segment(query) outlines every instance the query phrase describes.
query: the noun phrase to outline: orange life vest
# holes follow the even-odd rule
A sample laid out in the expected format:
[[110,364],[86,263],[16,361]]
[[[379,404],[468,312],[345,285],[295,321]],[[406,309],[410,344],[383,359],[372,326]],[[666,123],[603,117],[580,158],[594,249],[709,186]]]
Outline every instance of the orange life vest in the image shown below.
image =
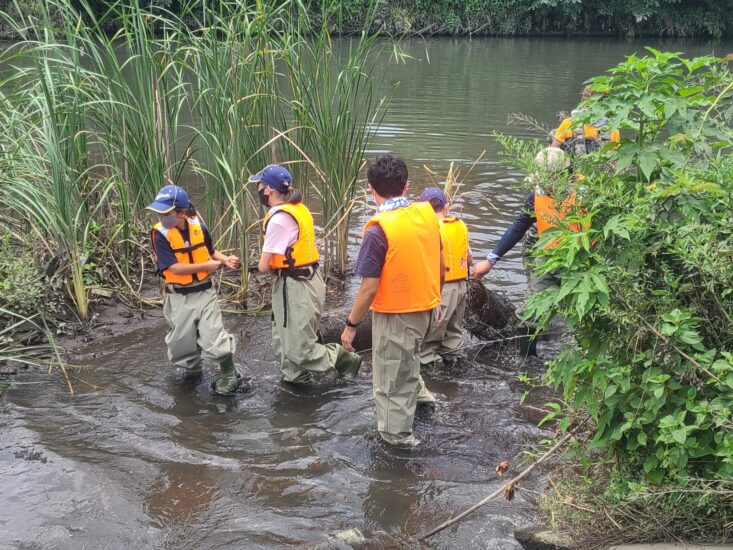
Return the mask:
[[440,226],[440,231],[446,268],[445,282],[450,282],[460,280],[466,280],[468,276],[468,256],[469,244],[468,229],[466,225],[462,220],[452,217],[439,220]]
[[[575,205],[575,193],[570,194],[560,205],[558,210],[555,199],[545,194],[536,193],[534,201],[535,209],[535,215],[537,222],[538,234],[541,235],[545,230],[556,227],[559,221],[563,220]],[[557,246],[559,240],[555,240],[545,246],[545,249],[551,248]],[[579,231],[580,229],[577,224],[570,224],[569,228],[573,231]]]
[[[155,231],[159,232],[167,239],[176,258],[178,263],[187,264],[203,263],[212,260],[205,242],[201,219],[197,217],[187,218],[189,237],[190,242],[184,241],[181,233],[176,227],[169,229],[164,228],[160,222],[155,225],[152,234],[153,246],[155,242]],[[193,274],[174,274],[169,268],[162,271],[161,276],[167,284],[187,285],[205,280],[210,274],[207,270]]]
[[270,258],[269,267],[273,269],[281,269],[291,267],[300,267],[315,264],[319,259],[319,254],[316,245],[313,217],[307,207],[302,203],[295,204],[285,203],[270,209],[264,220],[262,233],[266,233],[268,224],[273,215],[279,212],[285,212],[294,218],[298,225],[298,239],[286,251],[285,255],[275,254]]
[[371,306],[372,311],[383,313],[403,313],[427,311],[439,305],[441,296],[440,281],[440,231],[437,217],[431,205],[427,202],[422,202],[377,214],[366,223],[365,232],[375,224],[379,224],[386,235],[388,248],[376,295]]

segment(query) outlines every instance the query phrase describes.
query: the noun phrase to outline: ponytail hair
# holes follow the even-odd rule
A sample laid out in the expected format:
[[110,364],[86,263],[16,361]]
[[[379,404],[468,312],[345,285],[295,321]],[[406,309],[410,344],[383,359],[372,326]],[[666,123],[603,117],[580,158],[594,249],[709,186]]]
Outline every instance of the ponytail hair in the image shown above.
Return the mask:
[[299,204],[303,201],[303,195],[301,191],[294,188],[290,188],[288,192],[284,197],[285,201],[289,203],[294,205]]

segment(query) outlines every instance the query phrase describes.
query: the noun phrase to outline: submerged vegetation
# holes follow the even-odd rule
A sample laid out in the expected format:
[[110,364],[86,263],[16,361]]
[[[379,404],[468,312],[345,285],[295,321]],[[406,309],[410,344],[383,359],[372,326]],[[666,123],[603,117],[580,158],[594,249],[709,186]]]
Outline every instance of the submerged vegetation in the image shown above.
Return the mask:
[[240,290],[247,291],[249,250],[257,245],[259,205],[250,199],[247,178],[271,162],[289,163],[301,188],[313,187],[323,203],[323,229],[328,243],[326,260],[330,268],[345,272],[347,227],[363,155],[382,117],[387,99],[375,97],[378,43],[365,35],[353,39],[347,52],[336,51],[326,28],[312,35],[315,26],[305,6],[297,2],[261,2],[245,7],[239,2],[190,2],[180,16],[160,10],[149,12],[130,2],[114,3],[99,15],[84,1],[50,0],[35,12],[23,12],[21,3],[2,16],[22,39],[2,53],[1,63],[12,68],[0,83],[0,121],[4,127],[0,176],[0,225],[9,236],[3,245],[15,251],[30,250],[50,280],[62,281],[81,321],[90,317],[90,294],[112,292],[139,297],[144,280],[154,272],[148,240],[152,221],[143,208],[168,180],[190,187],[221,248],[236,248],[243,261]]
[[[551,403],[561,431],[570,429],[588,415],[595,426],[587,437],[577,437],[574,453],[582,466],[564,473],[557,495],[566,495],[549,501],[556,525],[571,531],[580,548],[594,548],[629,540],[690,537],[703,541],[725,541],[733,535],[731,511],[733,464],[733,238],[730,221],[733,208],[733,79],[726,60],[709,57],[690,59],[649,49],[649,56],[633,56],[590,83],[599,93],[584,101],[583,121],[595,121],[605,116],[609,127],[621,129],[621,143],[575,160],[575,177],[555,184],[555,196],[578,187],[578,208],[559,229],[542,236],[535,254],[544,260],[537,272],[557,274],[561,284],[532,296],[526,314],[543,327],[558,313],[568,320],[578,342],[548,364],[545,381],[561,390],[562,403]],[[531,159],[527,145],[511,139],[504,140],[509,149]],[[706,529],[689,529],[695,522]]]

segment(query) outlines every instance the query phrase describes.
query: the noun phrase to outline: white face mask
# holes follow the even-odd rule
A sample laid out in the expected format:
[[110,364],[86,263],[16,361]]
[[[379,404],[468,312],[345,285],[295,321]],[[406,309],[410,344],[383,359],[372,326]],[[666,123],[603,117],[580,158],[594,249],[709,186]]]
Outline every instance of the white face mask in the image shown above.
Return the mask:
[[162,226],[167,229],[170,229],[174,227],[178,224],[178,215],[175,211],[171,213],[164,215],[159,215],[159,220]]

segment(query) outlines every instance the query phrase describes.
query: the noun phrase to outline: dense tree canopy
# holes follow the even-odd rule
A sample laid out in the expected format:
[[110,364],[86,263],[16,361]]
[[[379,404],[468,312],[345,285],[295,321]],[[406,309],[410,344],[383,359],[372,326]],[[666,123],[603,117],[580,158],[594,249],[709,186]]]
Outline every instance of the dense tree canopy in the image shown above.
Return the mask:
[[[646,34],[680,36],[702,35],[715,36],[730,34],[733,27],[733,0],[380,0],[380,15],[370,30],[402,33],[475,34],[510,35],[566,32],[573,33],[597,33],[631,35]],[[336,4],[339,15],[333,22],[334,30],[345,32],[361,31],[368,5],[375,0],[337,0],[329,3],[329,12]],[[218,0],[136,0],[144,7],[158,7],[181,13],[189,6],[205,1],[214,8]],[[15,3],[25,12],[34,12],[42,0],[0,0],[0,8],[5,9]],[[115,2],[103,0],[88,0],[92,8],[100,15]],[[318,0],[302,0],[315,15],[322,11],[322,2]]]

